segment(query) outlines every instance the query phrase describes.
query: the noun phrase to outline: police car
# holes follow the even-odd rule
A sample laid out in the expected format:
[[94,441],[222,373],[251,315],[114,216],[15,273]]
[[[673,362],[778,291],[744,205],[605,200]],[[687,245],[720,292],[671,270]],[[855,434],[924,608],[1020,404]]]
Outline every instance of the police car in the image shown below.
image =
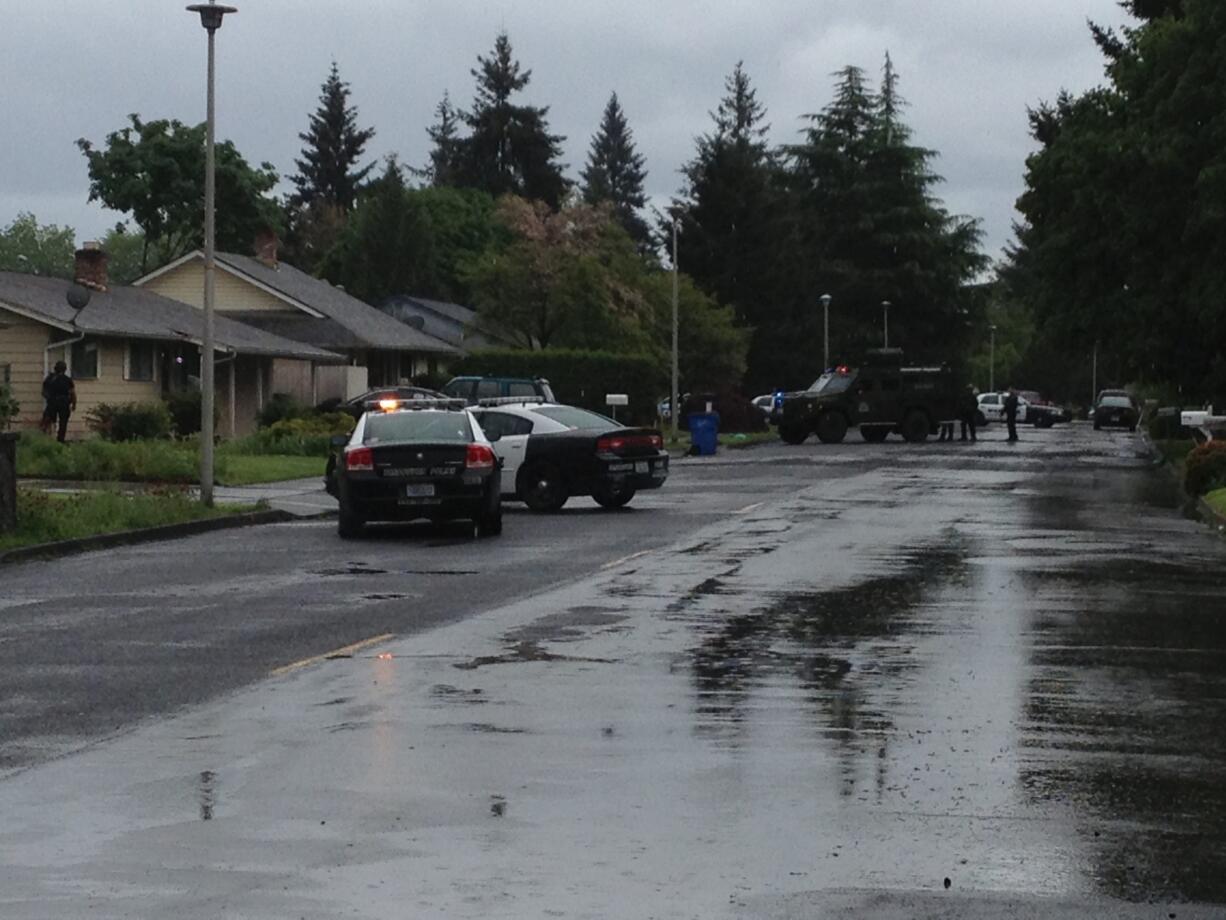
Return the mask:
[[503,498],[521,500],[533,511],[557,511],[573,496],[591,496],[602,508],[621,508],[640,490],[660,488],[668,477],[669,457],[658,429],[626,427],[616,421],[585,409],[534,399],[486,399],[471,409],[501,461],[501,489]]
[[368,521],[471,520],[475,537],[501,534],[502,526],[498,460],[490,442],[461,399],[387,399],[371,404],[359,419],[351,435],[335,437],[325,481],[327,491],[339,500],[338,534],[344,539],[360,535]]

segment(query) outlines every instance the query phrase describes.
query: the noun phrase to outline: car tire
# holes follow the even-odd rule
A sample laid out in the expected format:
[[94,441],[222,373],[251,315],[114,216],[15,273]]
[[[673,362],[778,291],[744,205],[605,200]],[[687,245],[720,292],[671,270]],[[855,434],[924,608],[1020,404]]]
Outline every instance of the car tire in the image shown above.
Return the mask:
[[623,507],[631,501],[637,492],[633,486],[622,486],[621,488],[609,487],[602,488],[593,493],[592,497],[597,504],[603,508],[613,510]]
[[983,412],[976,410],[975,422],[977,427],[986,427],[988,424],[988,420]]
[[909,443],[922,443],[927,440],[931,430],[930,422],[927,415],[921,410],[913,409],[906,414],[900,427],[903,438]]
[[819,416],[816,427],[816,431],[818,438],[822,443],[831,444],[841,443],[845,438],[848,428],[847,418],[839,412],[827,410]]
[[521,472],[518,492],[529,509],[535,512],[552,512],[562,509],[569,496],[566,484],[559,470],[551,465],[535,465]]
[[779,429],[779,433],[782,440],[786,443],[792,445],[798,445],[803,443],[807,438],[809,434],[808,430],[798,426],[780,424]]
[[479,538],[497,536],[501,535],[503,528],[501,511],[497,513],[491,514],[486,514],[476,519],[475,523],[475,535]]
[[872,425],[874,426],[861,425],[859,430],[864,441],[871,443],[881,443],[886,440],[890,432],[890,427],[882,425]]
[[365,528],[365,522],[363,518],[352,511],[342,504],[339,510],[338,521],[338,536],[343,539],[353,539],[362,536]]

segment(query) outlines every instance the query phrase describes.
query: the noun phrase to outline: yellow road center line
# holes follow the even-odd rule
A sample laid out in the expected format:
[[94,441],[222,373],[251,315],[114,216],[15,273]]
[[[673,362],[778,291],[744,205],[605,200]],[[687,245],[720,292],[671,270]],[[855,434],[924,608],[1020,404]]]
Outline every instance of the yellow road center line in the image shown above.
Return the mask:
[[644,550],[620,558],[612,561],[601,566],[601,570],[605,570],[613,568],[635,559],[649,554],[653,550]]
[[325,653],[307,658],[276,668],[270,672],[271,676],[280,676],[333,658],[350,657],[359,651],[395,638],[395,634],[381,634]]

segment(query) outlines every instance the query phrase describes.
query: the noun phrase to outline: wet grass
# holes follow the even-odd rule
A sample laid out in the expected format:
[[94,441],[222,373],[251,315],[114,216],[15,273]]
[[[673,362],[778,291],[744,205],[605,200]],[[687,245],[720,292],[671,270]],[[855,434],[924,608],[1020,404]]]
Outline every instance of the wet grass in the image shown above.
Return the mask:
[[1219,514],[1226,517],[1226,488],[1222,488],[1211,492],[1204,496],[1204,498],[1211,508]]
[[224,471],[218,471],[216,478],[221,485],[244,485],[323,476],[327,458],[310,456],[230,454],[223,449],[218,453],[224,460]]
[[21,489],[18,494],[16,531],[0,535],[0,551],[40,544],[250,512],[258,509],[251,505],[225,505],[207,509],[186,493],[178,490],[135,494],[126,494],[115,491],[96,491],[73,494],[48,493],[31,489]]

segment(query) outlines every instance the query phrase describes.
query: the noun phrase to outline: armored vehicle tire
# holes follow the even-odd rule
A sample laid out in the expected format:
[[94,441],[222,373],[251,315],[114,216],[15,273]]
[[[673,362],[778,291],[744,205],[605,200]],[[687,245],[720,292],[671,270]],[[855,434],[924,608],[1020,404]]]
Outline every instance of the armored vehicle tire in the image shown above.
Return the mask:
[[569,497],[567,486],[559,470],[552,466],[546,464],[529,467],[520,474],[520,493],[527,507],[534,512],[553,512],[561,509]]
[[890,427],[883,425],[861,425],[859,430],[864,441],[871,443],[881,443],[885,441],[890,432]]
[[804,442],[809,435],[809,431],[801,427],[788,425],[780,425],[779,432],[781,439],[785,442],[792,445],[798,445]]
[[902,435],[908,443],[921,443],[927,440],[930,433],[930,425],[928,417],[922,410],[912,409],[906,415],[900,427]]
[[833,444],[841,443],[844,439],[848,429],[847,419],[840,412],[828,410],[822,413],[817,420],[816,431],[818,438],[822,443]]

